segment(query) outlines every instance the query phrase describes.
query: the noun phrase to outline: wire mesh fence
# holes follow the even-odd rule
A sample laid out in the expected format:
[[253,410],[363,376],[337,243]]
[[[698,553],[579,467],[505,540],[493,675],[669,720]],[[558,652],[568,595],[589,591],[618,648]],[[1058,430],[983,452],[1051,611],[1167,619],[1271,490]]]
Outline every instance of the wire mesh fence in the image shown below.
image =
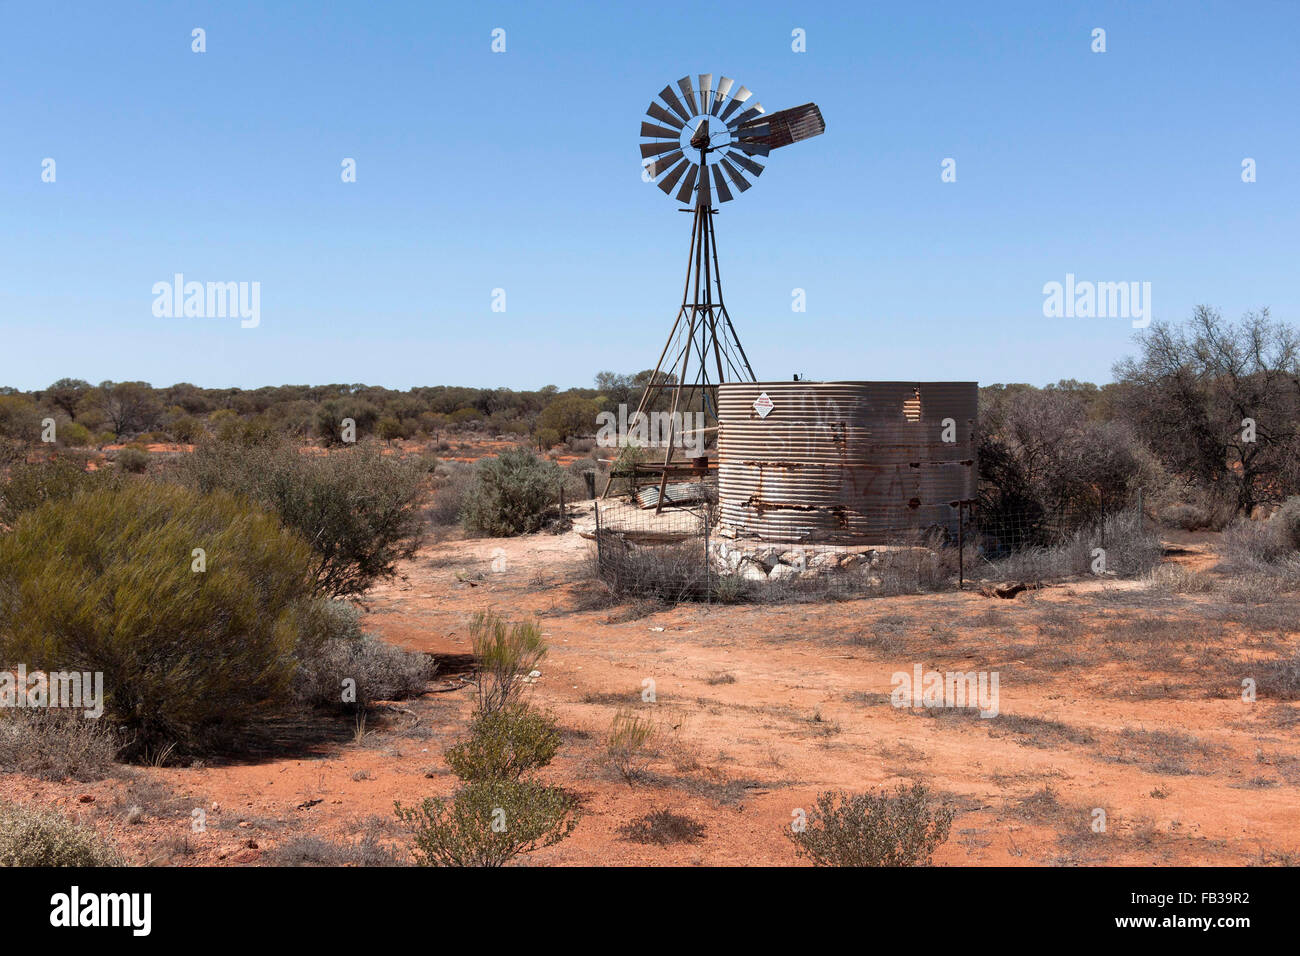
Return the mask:
[[956,521],[943,526],[903,527],[873,543],[825,542],[780,543],[740,537],[719,522],[716,501],[711,497],[689,506],[646,508],[633,501],[595,502],[596,565],[599,577],[617,594],[680,601],[732,602],[834,599],[962,589],[968,582],[1063,579],[1082,574],[1124,576],[1148,570],[1159,559],[1160,543],[1142,519],[1140,499],[1118,510],[1031,507],[983,512],[971,502],[956,505]]

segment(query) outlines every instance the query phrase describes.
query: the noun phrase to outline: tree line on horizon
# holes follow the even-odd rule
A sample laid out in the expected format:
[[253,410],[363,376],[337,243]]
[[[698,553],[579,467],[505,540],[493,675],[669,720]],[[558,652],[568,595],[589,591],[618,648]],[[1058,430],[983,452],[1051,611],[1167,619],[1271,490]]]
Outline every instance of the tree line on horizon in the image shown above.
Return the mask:
[[[1230,323],[1216,310],[1202,305],[1185,324],[1153,324],[1138,340],[1138,353],[1115,364],[1113,382],[1101,385],[1068,379],[1041,388],[1026,384],[994,384],[981,387],[977,446],[983,508],[991,510],[1105,510],[1126,501],[1141,486],[1154,507],[1181,507],[1180,524],[1211,526],[1300,492],[1300,336],[1292,325],[1273,320],[1266,308]],[[52,419],[58,446],[71,449],[129,442],[199,443],[206,439],[251,443],[271,438],[337,443],[341,420],[352,419],[357,438],[441,440],[457,434],[484,434],[546,449],[594,436],[599,413],[637,404],[651,371],[632,373],[598,372],[590,388],[519,390],[438,385],[399,390],[363,384],[289,385],[254,388],[202,388],[185,382],[159,388],[145,382],[90,382],[66,377],[34,392],[0,386],[0,439],[11,448],[40,448],[43,425]]]

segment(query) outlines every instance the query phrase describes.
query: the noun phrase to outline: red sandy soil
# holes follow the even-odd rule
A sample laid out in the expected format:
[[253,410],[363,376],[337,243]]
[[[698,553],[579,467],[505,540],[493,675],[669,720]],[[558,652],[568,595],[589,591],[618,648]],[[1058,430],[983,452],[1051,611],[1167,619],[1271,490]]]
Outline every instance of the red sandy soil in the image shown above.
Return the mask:
[[[1110,603],[1144,587],[1138,582],[1080,582],[998,600],[972,591],[784,606],[600,607],[597,586],[584,579],[590,542],[572,533],[432,544],[403,566],[399,578],[372,591],[363,625],[393,643],[439,655],[442,667],[427,695],[374,713],[359,744],[345,727],[337,740],[286,756],[245,763],[130,771],[129,777],[76,785],[0,775],[3,797],[59,806],[110,833],[136,863],[265,865],[286,842],[308,835],[351,844],[368,828],[394,849],[408,844],[393,822],[393,802],[450,794],[455,786],[441,753],[465,734],[472,692],[460,679],[469,649],[468,620],[480,608],[539,618],[551,648],[530,700],[555,716],[566,735],[559,757],[541,775],[580,797],[585,814],[571,839],[528,857],[531,865],[783,865],[799,862],[786,833],[795,810],[809,808],[823,789],[858,791],[922,780],[958,809],[949,840],[935,854],[936,865],[1210,864],[1296,861],[1300,849],[1300,755],[1296,705],[1275,701],[1242,702],[1238,687],[1253,662],[1300,650],[1294,626],[1264,635],[1200,617],[1213,595],[1176,595],[1151,608]],[[891,675],[918,663],[937,670],[998,670],[1001,714],[1059,722],[1018,731],[1002,722],[891,708]],[[658,729],[647,777],[631,786],[604,764],[604,737],[620,705],[653,718]],[[698,843],[663,846],[632,843],[618,832],[630,821],[659,808],[689,816],[706,827]],[[1204,570],[1216,563],[1209,545],[1192,541],[1171,559]],[[1145,623],[1172,614],[1183,622],[1157,644],[1142,640]],[[1093,808],[1107,812],[1107,833],[1092,833]],[[894,645],[854,639],[885,632],[897,635]],[[194,809],[206,811],[206,831],[191,832]],[[656,703],[640,699],[646,678],[655,680]],[[1134,632],[1115,632],[1117,614],[1132,617]],[[143,823],[125,822],[132,804],[144,810]],[[1149,732],[1191,736],[1176,745]]]

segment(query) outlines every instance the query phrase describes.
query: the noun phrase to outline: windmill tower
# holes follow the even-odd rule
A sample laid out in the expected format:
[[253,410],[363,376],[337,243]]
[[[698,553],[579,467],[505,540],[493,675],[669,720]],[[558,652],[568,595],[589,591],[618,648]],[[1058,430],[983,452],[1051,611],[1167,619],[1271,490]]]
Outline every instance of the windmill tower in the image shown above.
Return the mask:
[[683,437],[676,432],[679,413],[702,410],[706,423],[717,423],[716,386],[729,381],[756,381],[756,377],[738,337],[723,298],[713,222],[715,195],[722,204],[734,200],[733,189],[745,193],[763,171],[762,161],[773,150],[823,133],[826,127],[819,108],[810,103],[768,115],[744,85],[734,89],[734,80],[725,76],[714,86],[712,74],[699,74],[697,85],[689,75],[665,87],[649,106],[639,134],[648,141],[639,146],[646,171],[664,193],[693,210],[693,226],[683,300],[655,368],[629,424],[653,410],[662,393],[671,392],[669,427],[659,487],[658,509],[662,507],[668,476],[688,463],[674,464],[673,456]]

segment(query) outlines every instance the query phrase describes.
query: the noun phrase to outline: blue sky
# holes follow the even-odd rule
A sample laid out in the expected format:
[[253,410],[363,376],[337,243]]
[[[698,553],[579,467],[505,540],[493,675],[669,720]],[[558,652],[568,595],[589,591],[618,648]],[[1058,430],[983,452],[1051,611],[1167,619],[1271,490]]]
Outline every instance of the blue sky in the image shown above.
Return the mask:
[[[775,152],[756,188],[723,208],[716,223],[728,307],[759,379],[948,379],[1045,383],[1066,377],[1108,381],[1112,362],[1134,349],[1128,319],[1044,318],[1042,285],[1073,273],[1083,280],[1151,282],[1155,318],[1182,320],[1201,302],[1234,316],[1261,306],[1294,323],[1299,309],[1300,3],[749,3],[745,4],[143,3],[98,3],[0,3],[0,384],[39,389],[60,376],[213,386],[345,382],[533,387],[588,385],[596,370],[652,367],[680,301],[691,219],[639,175],[638,126],[654,93],[687,73],[725,74],[748,86],[769,111],[816,100],[828,122],[825,135]],[[180,271],[188,280],[261,282],[261,325],[245,330],[236,319],[154,317],[152,286]],[[344,157],[357,160],[357,183],[340,182]],[[1244,157],[1256,159],[1258,182],[1240,181]],[[806,289],[807,312],[791,312],[792,289]],[[192,28],[206,30],[206,53],[191,52]],[[941,161],[956,160],[957,182],[941,183]],[[491,52],[491,31],[506,30],[506,53]],[[1091,32],[1105,28],[1107,52],[1093,54]],[[491,311],[492,289],[506,289],[506,312]],[[41,182],[43,158],[56,160],[56,182]],[[793,29],[806,31],[806,53],[791,51]]]

